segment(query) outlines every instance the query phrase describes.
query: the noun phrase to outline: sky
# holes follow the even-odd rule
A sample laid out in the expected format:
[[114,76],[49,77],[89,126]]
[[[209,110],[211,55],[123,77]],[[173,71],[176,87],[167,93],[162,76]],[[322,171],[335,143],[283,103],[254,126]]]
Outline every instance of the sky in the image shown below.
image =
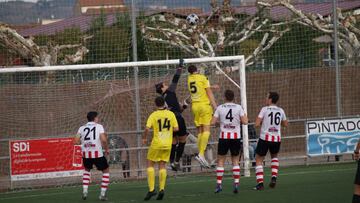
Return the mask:
[[[39,0],[23,0],[21,1],[30,2],[36,2]],[[13,1],[17,1],[15,0],[0,0],[0,2],[4,2]]]

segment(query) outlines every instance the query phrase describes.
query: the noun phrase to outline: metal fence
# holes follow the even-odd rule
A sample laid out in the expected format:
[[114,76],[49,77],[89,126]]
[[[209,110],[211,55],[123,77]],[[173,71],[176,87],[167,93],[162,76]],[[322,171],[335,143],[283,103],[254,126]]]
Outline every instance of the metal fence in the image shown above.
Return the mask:
[[[306,142],[303,123],[308,119],[355,116],[360,115],[360,98],[359,43],[360,1],[350,1],[295,2],[290,4],[286,1],[257,3],[249,1],[190,1],[179,0],[163,1],[135,0],[99,1],[97,5],[86,5],[85,1],[64,0],[60,1],[38,1],[30,4],[32,10],[27,12],[20,2],[0,2],[0,9],[7,11],[6,16],[0,16],[0,20],[10,26],[0,25],[0,67],[90,64],[172,59],[194,57],[233,55],[242,55],[246,56],[249,117],[253,121],[262,105],[261,100],[268,90],[277,90],[281,96],[280,104],[287,112],[292,125],[286,130],[282,152],[285,164],[296,164],[327,163],[333,161],[333,157],[322,157],[310,159],[306,156]],[[103,121],[110,135],[113,146],[110,162],[115,175],[114,180],[143,177],[145,149],[140,146],[139,139],[146,118],[151,111],[149,107],[155,94],[152,87],[156,82],[170,79],[175,66],[152,67],[146,69],[132,68],[121,68],[90,72],[65,71],[59,76],[55,74],[38,75],[26,74],[0,76],[0,181],[0,189],[38,187],[49,185],[66,185],[78,183],[78,179],[68,179],[10,184],[9,173],[8,141],[23,138],[70,136],[83,121],[83,113],[90,109],[97,109],[103,116]],[[211,171],[200,168],[189,156],[183,158],[184,173]],[[216,79],[209,70],[210,82],[234,89],[228,82]],[[186,18],[194,12],[200,19],[197,25],[190,25]],[[179,93],[181,99],[186,97],[185,79],[181,79]],[[186,111],[185,116],[188,126],[192,126],[192,115]],[[339,161],[351,160],[351,156],[345,155]],[[221,103],[221,92],[215,94],[217,100]],[[216,149],[216,140],[213,136],[212,148]],[[25,16],[20,20],[15,17],[20,14]],[[95,82],[98,87],[92,88],[91,82]],[[88,100],[79,104],[75,100]],[[66,104],[58,105],[60,99]],[[216,135],[217,131],[213,129],[212,135]],[[64,11],[59,13],[54,10]]]

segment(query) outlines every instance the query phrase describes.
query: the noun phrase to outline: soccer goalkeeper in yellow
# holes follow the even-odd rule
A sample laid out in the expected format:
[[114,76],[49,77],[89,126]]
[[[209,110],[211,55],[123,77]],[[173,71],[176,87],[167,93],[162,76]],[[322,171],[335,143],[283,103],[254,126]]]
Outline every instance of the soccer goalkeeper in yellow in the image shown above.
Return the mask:
[[188,77],[188,89],[190,93],[192,102],[192,110],[194,117],[195,126],[197,127],[198,137],[198,144],[199,154],[195,158],[201,165],[205,167],[210,167],[204,156],[205,151],[207,146],[210,135],[210,125],[214,108],[215,110],[217,107],[211,88],[210,84],[206,76],[199,74],[196,66],[191,64],[188,68],[188,72],[191,74]]
[[157,194],[155,190],[155,171],[154,167],[155,163],[159,163],[159,193],[156,200],[163,200],[167,173],[166,168],[166,164],[169,160],[171,151],[173,135],[173,130],[174,132],[178,131],[178,124],[174,113],[166,109],[165,101],[163,97],[157,97],[155,100],[157,110],[152,113],[149,117],[147,121],[145,130],[143,136],[143,144],[145,145],[147,142],[147,135],[152,127],[153,129],[153,137],[148,152],[147,156],[148,162],[148,166],[147,170],[149,191],[146,196],[144,200],[146,201],[150,199]]

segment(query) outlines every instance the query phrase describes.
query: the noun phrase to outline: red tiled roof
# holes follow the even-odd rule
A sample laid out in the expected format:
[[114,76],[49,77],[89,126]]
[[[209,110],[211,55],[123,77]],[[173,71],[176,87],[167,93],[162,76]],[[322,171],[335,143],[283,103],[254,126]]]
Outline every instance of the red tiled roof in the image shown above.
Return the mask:
[[87,9],[85,14],[88,15],[98,15],[102,13],[100,12],[105,12],[103,13],[108,14],[120,13],[128,11],[126,7],[121,7],[119,8],[110,8],[94,9]]
[[[321,14],[322,16],[326,16],[332,13],[332,2],[327,2],[325,3],[299,3],[293,4],[295,8],[300,10],[305,13]],[[286,8],[282,6],[277,6],[272,8],[270,12],[271,18],[275,20],[279,20],[288,18],[292,16],[292,13]],[[339,1],[337,7],[340,8],[345,11],[357,8],[360,8],[360,1],[358,0],[349,0],[347,1]],[[234,8],[234,12],[240,14],[254,15],[257,11],[257,7],[255,6],[240,6],[242,7],[238,7]]]
[[120,5],[125,5],[124,0],[78,0],[78,2],[80,6],[80,7],[97,6],[103,6]]
[[145,13],[147,14],[144,15],[149,16],[162,13],[169,13],[180,16],[186,16],[190,14],[194,13],[198,15],[199,15],[203,13],[203,10],[201,8],[189,7],[180,7],[182,8],[165,9],[161,9],[151,10]]
[[[42,25],[28,29],[18,31],[22,36],[26,37],[30,36],[45,35],[53,35],[59,32],[61,32],[68,28],[78,28],[83,32],[89,30],[92,20],[97,16],[95,15],[80,15],[82,16],[78,16],[69,18],[53,23],[45,25]],[[107,19],[106,24],[108,26],[114,24],[116,20],[115,15],[107,15]]]

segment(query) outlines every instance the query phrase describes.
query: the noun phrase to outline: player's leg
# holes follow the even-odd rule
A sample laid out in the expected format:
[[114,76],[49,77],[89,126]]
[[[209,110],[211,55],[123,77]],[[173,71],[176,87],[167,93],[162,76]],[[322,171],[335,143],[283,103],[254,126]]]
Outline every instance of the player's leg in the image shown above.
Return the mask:
[[354,191],[352,203],[360,203],[360,162],[358,161],[357,160],[358,164],[357,170],[354,183]]
[[148,189],[149,187],[148,193],[147,193],[145,198],[143,199],[146,201],[152,199],[150,198],[154,196],[157,194],[155,190],[155,171],[154,167],[156,160],[157,162],[158,151],[150,147],[148,151],[147,158],[148,159],[147,164],[147,173]]
[[175,161],[175,165],[178,171],[180,169],[180,165],[179,162],[181,157],[182,157],[185,147],[186,143],[186,139],[188,134],[186,126],[185,121],[182,116],[178,116],[177,119],[179,126],[179,130],[177,133],[178,137],[177,135],[178,145],[176,150]]
[[268,146],[266,142],[261,139],[259,139],[256,150],[256,158],[255,156],[256,161],[256,165],[255,169],[256,175],[256,180],[257,184],[254,189],[257,190],[263,190],[264,186],[263,184],[264,180],[264,175],[263,162],[268,150]]
[[88,194],[88,188],[91,181],[91,174],[90,172],[93,166],[93,164],[92,159],[84,158],[83,159],[84,170],[83,173],[83,194],[82,198],[85,200],[87,198]]
[[106,194],[108,187],[108,186],[110,182],[110,178],[109,167],[106,169],[102,170],[103,173],[101,185],[101,191],[99,199],[103,201],[106,201],[107,200],[107,196]]
[[165,187],[167,175],[166,166],[166,162],[164,161],[160,161],[159,164],[159,193],[157,199],[158,200],[162,200],[164,196]]
[[269,186],[270,188],[274,188],[276,185],[278,174],[279,167],[279,163],[278,154],[280,150],[280,142],[271,142],[269,146],[269,150],[271,155],[271,172],[272,170],[271,180]]
[[229,140],[230,144],[230,149],[232,160],[233,170],[234,185],[234,189],[233,191],[235,194],[238,193],[239,182],[240,178],[240,171],[239,158],[242,146],[242,144],[240,140],[238,139],[234,139],[236,140]]
[[212,117],[213,111],[211,106],[207,104],[203,104],[200,108],[200,117],[199,121],[202,128],[201,141],[200,139],[199,148],[199,154],[201,159],[202,157],[204,164],[205,162],[206,167],[209,167],[209,165],[205,158],[205,151],[209,140],[210,134],[210,129],[211,131],[210,125]]
[[87,198],[88,192],[88,187],[90,183],[91,179],[91,176],[90,169],[86,169],[85,167],[83,174],[83,199],[85,200]]
[[217,166],[216,171],[217,179],[216,183],[215,193],[218,193],[222,191],[222,181],[224,173],[224,164],[226,157],[226,155],[229,149],[228,142],[228,140],[224,139],[219,139],[218,145],[217,156]]
[[352,203],[360,203],[360,185],[356,184],[354,184],[354,191]]
[[177,171],[177,169],[174,162],[175,160],[176,153],[178,146],[178,135],[177,137],[175,133],[174,133],[172,145],[171,149],[170,160],[170,164],[171,168],[173,171]]

